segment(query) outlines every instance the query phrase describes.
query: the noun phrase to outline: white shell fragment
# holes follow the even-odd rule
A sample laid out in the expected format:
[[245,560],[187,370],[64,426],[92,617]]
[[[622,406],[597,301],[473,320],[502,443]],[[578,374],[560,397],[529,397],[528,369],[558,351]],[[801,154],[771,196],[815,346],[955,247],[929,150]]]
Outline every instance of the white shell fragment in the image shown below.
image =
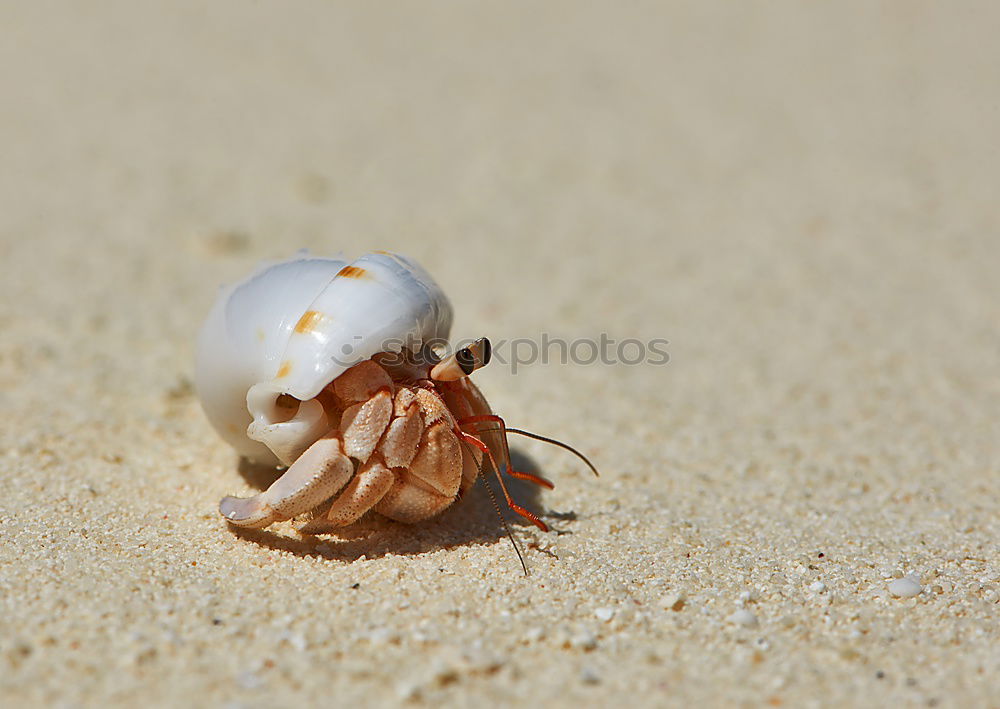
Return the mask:
[[921,594],[922,588],[917,579],[912,576],[905,576],[888,583],[888,591],[892,596],[902,598],[911,598]]
[[747,609],[739,609],[727,617],[727,621],[732,624],[750,628],[758,626],[758,619],[756,615]]
[[616,613],[616,609],[612,607],[603,607],[595,609],[594,614],[600,621],[607,622],[613,619]]
[[221,291],[200,333],[197,346],[196,385],[206,416],[222,437],[241,454],[256,462],[288,465],[331,428],[323,408],[315,398],[326,385],[348,369],[382,351],[419,348],[428,342],[448,338],[453,311],[444,293],[420,266],[403,256],[381,252],[366,255],[350,263],[341,259],[301,256],[262,268],[245,280]]

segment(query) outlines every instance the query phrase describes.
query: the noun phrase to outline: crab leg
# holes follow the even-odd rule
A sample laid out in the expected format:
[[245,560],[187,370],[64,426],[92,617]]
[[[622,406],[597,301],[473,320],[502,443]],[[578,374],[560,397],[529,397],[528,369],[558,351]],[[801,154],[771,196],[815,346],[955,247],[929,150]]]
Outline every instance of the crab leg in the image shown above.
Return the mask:
[[450,505],[456,498],[462,482],[463,460],[460,444],[453,434],[449,423],[443,420],[436,422],[424,431],[419,450],[408,467],[399,471],[397,482],[375,509],[381,514],[397,521],[412,523],[434,516]]
[[487,456],[492,465],[508,506],[516,513],[528,520],[544,532],[549,532],[548,526],[532,513],[514,502],[504,482],[494,457],[488,446],[476,437],[460,430],[457,426],[454,430],[456,436],[461,440],[477,448]]
[[[517,471],[512,468],[505,422],[501,417],[493,414],[485,414],[466,417],[457,421],[458,427],[480,423],[494,423],[498,425],[502,447],[500,458],[505,467],[505,472],[512,477],[529,481],[537,485],[550,489],[554,489],[554,484],[545,478],[527,472]],[[480,434],[486,431],[475,431]]]
[[339,527],[351,524],[376,505],[392,487],[396,478],[392,471],[379,459],[373,458],[360,468],[357,473],[332,504],[325,516],[319,520],[326,527]]
[[326,437],[312,444],[266,491],[248,498],[229,496],[222,499],[219,506],[220,513],[232,524],[243,527],[262,528],[275,522],[285,520],[312,509],[333,495],[347,483],[353,472],[353,462],[344,454],[341,440],[336,437]]

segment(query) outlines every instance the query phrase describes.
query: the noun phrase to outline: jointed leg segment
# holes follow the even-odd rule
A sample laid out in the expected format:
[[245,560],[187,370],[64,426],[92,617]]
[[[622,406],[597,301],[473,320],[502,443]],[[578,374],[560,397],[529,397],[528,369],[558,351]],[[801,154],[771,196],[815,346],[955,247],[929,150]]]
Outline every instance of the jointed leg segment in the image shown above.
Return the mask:
[[329,437],[321,439],[308,448],[267,490],[250,498],[224,497],[220,503],[220,512],[231,523],[241,527],[260,528],[265,527],[275,522],[285,520],[312,509],[336,493],[350,480],[353,470],[353,462],[344,454],[340,438]]
[[459,439],[480,450],[490,461],[492,465],[508,506],[516,513],[530,521],[543,531],[549,531],[548,526],[532,513],[514,502],[503,480],[500,470],[493,455],[488,446],[476,437],[463,431],[456,426],[454,430],[455,434]]
[[470,416],[457,421],[459,427],[481,423],[495,423],[499,429],[499,437],[502,447],[502,461],[505,465],[505,472],[514,478],[526,480],[548,489],[554,489],[554,483],[538,475],[513,469],[508,445],[506,425],[502,417],[492,414]]

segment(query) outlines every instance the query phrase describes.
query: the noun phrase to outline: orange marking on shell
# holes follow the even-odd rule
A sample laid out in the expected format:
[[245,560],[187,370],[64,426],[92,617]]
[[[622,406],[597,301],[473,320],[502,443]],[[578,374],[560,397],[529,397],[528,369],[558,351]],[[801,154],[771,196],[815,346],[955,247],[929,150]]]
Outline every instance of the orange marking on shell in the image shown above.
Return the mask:
[[281,364],[275,378],[282,378],[286,376],[291,372],[292,366],[290,362],[286,360]]
[[376,250],[372,252],[376,254],[383,255],[391,256],[394,255],[390,252],[383,250]]
[[314,330],[318,323],[326,317],[322,312],[310,310],[304,313],[297,323],[294,329],[296,333],[306,333]]
[[365,269],[348,265],[341,269],[338,273],[338,277],[342,277],[358,279],[370,277],[368,273]]

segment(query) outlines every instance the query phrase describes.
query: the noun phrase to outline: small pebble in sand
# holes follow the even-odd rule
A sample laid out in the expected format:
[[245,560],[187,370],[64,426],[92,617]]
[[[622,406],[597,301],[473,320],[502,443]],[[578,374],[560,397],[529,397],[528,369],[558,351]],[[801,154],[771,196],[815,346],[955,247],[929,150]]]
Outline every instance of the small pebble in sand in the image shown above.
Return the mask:
[[570,643],[574,648],[581,649],[585,651],[591,651],[597,647],[597,639],[592,633],[582,632],[572,637]]
[[744,609],[739,609],[729,616],[728,615],[727,622],[745,627],[756,627],[758,624],[758,620],[755,614],[748,610]]
[[308,648],[308,643],[306,639],[303,635],[286,630],[279,635],[280,639],[288,643],[293,648],[298,651],[303,651]]
[[821,593],[826,590],[826,584],[820,581],[816,581],[809,585],[809,589],[814,593]]
[[586,667],[581,670],[580,676],[583,683],[592,685],[600,683],[600,677],[592,668]]
[[537,642],[544,638],[546,632],[540,627],[531,627],[524,633],[523,640],[529,643]]
[[679,611],[684,607],[685,601],[684,595],[678,592],[668,592],[660,598],[660,606],[667,610]]
[[421,689],[419,685],[411,681],[407,681],[396,686],[396,694],[399,700],[409,702],[419,700],[421,693]]
[[917,596],[922,590],[922,588],[918,581],[912,576],[905,576],[888,583],[888,592],[894,597],[909,598]]
[[610,621],[614,616],[616,612],[614,608],[610,607],[603,607],[595,610],[594,615],[600,620],[604,622]]

